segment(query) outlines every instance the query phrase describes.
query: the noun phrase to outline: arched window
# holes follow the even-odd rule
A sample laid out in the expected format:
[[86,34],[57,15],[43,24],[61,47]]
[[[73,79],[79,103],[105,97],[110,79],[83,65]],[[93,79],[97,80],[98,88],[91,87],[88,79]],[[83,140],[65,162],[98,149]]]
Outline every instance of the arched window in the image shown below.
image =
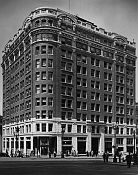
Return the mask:
[[49,26],[53,26],[53,20],[48,20],[48,24]]
[[35,27],[36,27],[40,26],[40,21],[38,20],[36,21],[35,22]]
[[41,21],[41,25],[44,26],[46,25],[46,19],[42,19]]

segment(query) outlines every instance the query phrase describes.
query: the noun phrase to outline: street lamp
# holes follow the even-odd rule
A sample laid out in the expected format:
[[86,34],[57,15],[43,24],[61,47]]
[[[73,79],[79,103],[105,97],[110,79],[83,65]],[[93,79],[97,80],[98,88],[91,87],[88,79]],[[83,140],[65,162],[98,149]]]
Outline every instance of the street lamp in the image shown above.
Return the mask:
[[114,155],[113,162],[117,162],[116,153],[116,137],[118,126],[118,122],[113,124],[114,136],[114,146],[113,144],[114,151]]
[[61,158],[64,158],[63,147],[63,141],[65,129],[65,126],[63,125],[61,125],[61,130],[62,128],[61,132],[62,136],[61,137]]
[[136,134],[135,129],[133,132],[134,142],[133,148],[134,146],[133,150],[135,156],[135,136]]
[[16,154],[14,155],[17,155],[18,142],[19,132],[20,128],[17,126],[15,129],[14,135],[16,140],[15,141],[15,146]]

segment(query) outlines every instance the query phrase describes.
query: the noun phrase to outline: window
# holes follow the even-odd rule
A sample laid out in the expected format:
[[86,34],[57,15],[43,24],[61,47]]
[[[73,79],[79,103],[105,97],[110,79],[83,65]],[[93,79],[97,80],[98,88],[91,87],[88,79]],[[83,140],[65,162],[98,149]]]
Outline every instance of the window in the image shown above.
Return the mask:
[[81,133],[81,125],[77,125],[77,133]]
[[83,125],[83,133],[86,133],[86,127],[87,126]]
[[76,121],[80,121],[81,117],[81,113],[77,113],[76,119],[78,120]]
[[40,98],[36,98],[36,106],[40,106]]
[[38,55],[40,52],[40,46],[36,46],[35,49],[35,55]]
[[87,92],[86,91],[82,91],[82,96],[83,98],[87,98]]
[[36,68],[39,68],[40,66],[40,60],[38,59],[36,59]]
[[86,102],[82,102],[82,109],[85,110],[87,109],[87,103]]
[[53,93],[53,85],[48,85],[48,93]]
[[41,92],[44,93],[46,92],[46,84],[42,84],[41,88]]
[[93,69],[91,69],[91,76],[94,77],[95,77],[95,70]]
[[42,67],[46,67],[46,60],[47,59],[43,58],[41,60],[41,65]]
[[72,125],[68,125],[68,132],[72,132]]
[[72,112],[67,112],[67,119],[70,120],[72,119]]
[[87,61],[87,57],[83,56],[82,57],[82,63],[85,63],[86,65]]
[[53,128],[53,124],[51,123],[49,123],[48,126],[48,131],[51,132]]
[[53,60],[52,59],[48,59],[48,67],[53,67]]
[[50,110],[48,112],[48,119],[52,119],[53,117],[53,112],[54,111]]
[[35,92],[37,94],[41,93],[40,92],[40,85],[36,85]]
[[86,121],[87,117],[87,114],[82,114],[82,120],[85,121]]
[[40,79],[40,72],[36,72],[36,81],[39,81]]
[[82,74],[86,75],[87,74],[86,67],[82,67]]
[[41,73],[41,78],[42,80],[46,80],[46,71],[45,71]]
[[71,51],[67,51],[66,56],[68,59],[72,59],[72,52]]
[[67,102],[67,106],[68,108],[72,108],[72,100],[68,100]]
[[72,76],[71,75],[67,75],[67,83],[70,83],[71,85],[72,81]]
[[80,74],[81,74],[81,66],[77,66],[77,73]]
[[64,83],[66,82],[66,76],[67,75],[63,74],[61,76],[61,82]]
[[38,122],[36,125],[36,132],[39,132],[40,130],[40,124]]
[[46,117],[46,110],[43,111],[42,109],[42,117],[40,118],[45,119]]
[[48,80],[53,80],[53,72],[48,72]]
[[48,54],[51,55],[53,54],[53,46],[48,46]]
[[67,63],[66,68],[66,70],[71,72],[72,70],[72,63]]
[[54,98],[50,97],[48,99],[48,106],[53,106],[53,99]]
[[42,107],[44,105],[46,105],[46,97],[42,97],[41,102]]
[[61,119],[64,120],[65,120],[66,116],[66,112],[62,112],[61,115]]
[[46,123],[42,123],[42,132],[46,132]]
[[46,45],[42,45],[41,48],[41,54],[46,54]]
[[86,87],[87,85],[87,80],[86,79],[82,79],[82,86]]
[[94,100],[95,98],[95,92],[91,92],[91,99]]
[[39,119],[40,117],[40,111],[36,111],[35,114],[36,119]]
[[80,109],[81,107],[81,102],[79,101],[77,101],[77,108]]
[[96,78],[100,78],[100,71],[97,71],[96,69]]
[[100,60],[96,59],[96,66],[99,67],[100,67]]
[[100,82],[97,81],[96,84],[96,89],[100,89]]
[[66,99],[62,99],[61,102],[61,107],[66,107]]
[[72,89],[73,88],[69,87],[67,89],[67,95],[72,96]]
[[81,78],[77,78],[77,85],[80,86],[81,86]]
[[96,111],[99,112],[100,112],[100,104],[96,104]]

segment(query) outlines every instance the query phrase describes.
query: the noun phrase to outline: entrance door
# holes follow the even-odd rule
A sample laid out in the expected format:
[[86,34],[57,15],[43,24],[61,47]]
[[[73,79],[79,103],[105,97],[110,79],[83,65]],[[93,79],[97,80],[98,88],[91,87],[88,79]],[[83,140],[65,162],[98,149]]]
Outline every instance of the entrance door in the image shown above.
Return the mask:
[[91,146],[93,153],[93,155],[97,155],[98,153],[99,142],[99,138],[92,138],[92,146]]
[[82,141],[79,141],[78,144],[78,154],[85,154],[86,152],[86,142]]
[[41,155],[47,155],[48,153],[48,146],[41,146]]

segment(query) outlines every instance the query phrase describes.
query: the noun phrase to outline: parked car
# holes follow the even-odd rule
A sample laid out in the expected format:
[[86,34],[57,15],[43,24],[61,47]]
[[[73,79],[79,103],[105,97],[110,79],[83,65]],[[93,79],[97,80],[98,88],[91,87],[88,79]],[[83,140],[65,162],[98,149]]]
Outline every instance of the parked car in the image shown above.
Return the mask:
[[10,157],[7,153],[1,152],[0,155],[0,157]]

